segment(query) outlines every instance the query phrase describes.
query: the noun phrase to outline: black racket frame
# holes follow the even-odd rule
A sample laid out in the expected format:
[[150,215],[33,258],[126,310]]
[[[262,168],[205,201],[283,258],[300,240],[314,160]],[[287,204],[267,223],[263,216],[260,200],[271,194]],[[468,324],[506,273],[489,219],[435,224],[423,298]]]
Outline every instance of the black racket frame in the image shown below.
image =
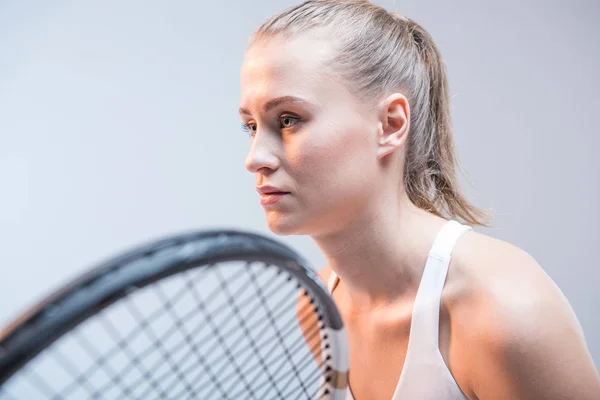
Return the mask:
[[[342,321],[323,284],[304,258],[285,244],[260,234],[237,230],[207,230],[176,235],[145,244],[101,264],[73,280],[32,307],[0,332],[0,387],[29,361],[63,335],[82,322],[134,291],[172,275],[201,266],[209,266],[216,263],[232,261],[261,262],[276,266],[296,277],[313,299],[317,298],[320,305],[319,313],[325,326],[337,330],[342,329]],[[141,259],[145,263],[140,267]]]

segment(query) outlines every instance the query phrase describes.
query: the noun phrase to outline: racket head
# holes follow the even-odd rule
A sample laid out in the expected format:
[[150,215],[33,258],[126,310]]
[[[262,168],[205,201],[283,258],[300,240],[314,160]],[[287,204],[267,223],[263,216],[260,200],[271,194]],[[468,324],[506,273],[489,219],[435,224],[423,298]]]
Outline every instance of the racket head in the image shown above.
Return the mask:
[[[261,265],[279,275],[285,275],[308,297],[318,318],[319,348],[317,352],[321,357],[318,398],[344,399],[347,386],[348,358],[346,352],[346,338],[341,319],[332,300],[325,287],[304,258],[287,246],[277,241],[258,234],[233,230],[215,230],[187,233],[152,242],[122,254],[92,269],[54,293],[33,307],[0,332],[0,400],[3,396],[3,389],[19,371],[25,368],[62,338],[99,314],[150,286],[189,272],[210,270],[211,266],[233,263],[245,263],[247,269],[251,265]],[[249,273],[255,278],[263,273],[256,269],[257,273]],[[241,321],[246,317],[237,315]]]

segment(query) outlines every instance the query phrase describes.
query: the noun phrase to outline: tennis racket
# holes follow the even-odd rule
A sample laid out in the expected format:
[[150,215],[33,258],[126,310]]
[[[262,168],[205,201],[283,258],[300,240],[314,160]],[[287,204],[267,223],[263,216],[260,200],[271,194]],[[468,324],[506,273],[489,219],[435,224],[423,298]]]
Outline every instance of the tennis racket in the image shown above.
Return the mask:
[[348,362],[345,332],[334,304],[323,285],[304,259],[282,243],[259,235],[238,231],[202,231],[162,239],[121,255],[91,270],[45,299],[0,332],[0,400],[70,399],[344,399],[348,380]]

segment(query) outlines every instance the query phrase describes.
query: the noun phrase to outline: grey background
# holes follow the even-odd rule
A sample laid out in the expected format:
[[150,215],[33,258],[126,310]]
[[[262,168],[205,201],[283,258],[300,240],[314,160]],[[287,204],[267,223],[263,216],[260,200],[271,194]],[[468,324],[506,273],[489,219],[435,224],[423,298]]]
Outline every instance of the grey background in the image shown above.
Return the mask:
[[[253,177],[243,167],[249,140],[239,127],[239,69],[248,36],[269,15],[296,2],[276,0],[224,2],[103,1],[99,2],[3,0],[0,9],[0,326],[6,323],[43,296],[97,262],[144,241],[186,230],[233,226],[269,234],[253,186]],[[506,1],[502,2],[405,0],[377,2],[422,24],[435,38],[447,63],[453,97],[453,112],[458,150],[471,182],[463,186],[472,200],[482,207],[492,207],[496,213],[495,226],[482,232],[514,243],[532,254],[565,293],[583,326],[596,365],[600,364],[600,338],[598,244],[597,176],[600,163],[594,156],[600,144],[596,121],[600,108],[600,45],[600,3],[593,1]],[[307,256],[316,267],[324,260],[308,237],[279,238]]]

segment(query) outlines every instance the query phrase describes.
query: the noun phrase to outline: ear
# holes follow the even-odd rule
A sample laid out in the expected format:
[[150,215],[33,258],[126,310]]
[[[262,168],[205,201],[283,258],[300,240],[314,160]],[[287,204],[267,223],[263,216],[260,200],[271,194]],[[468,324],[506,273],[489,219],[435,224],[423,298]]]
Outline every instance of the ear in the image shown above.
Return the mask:
[[409,128],[410,114],[410,109],[408,101],[406,97],[399,93],[394,93],[383,100],[380,104],[380,129],[378,137],[378,148],[377,157],[381,159],[402,147],[405,143]]

